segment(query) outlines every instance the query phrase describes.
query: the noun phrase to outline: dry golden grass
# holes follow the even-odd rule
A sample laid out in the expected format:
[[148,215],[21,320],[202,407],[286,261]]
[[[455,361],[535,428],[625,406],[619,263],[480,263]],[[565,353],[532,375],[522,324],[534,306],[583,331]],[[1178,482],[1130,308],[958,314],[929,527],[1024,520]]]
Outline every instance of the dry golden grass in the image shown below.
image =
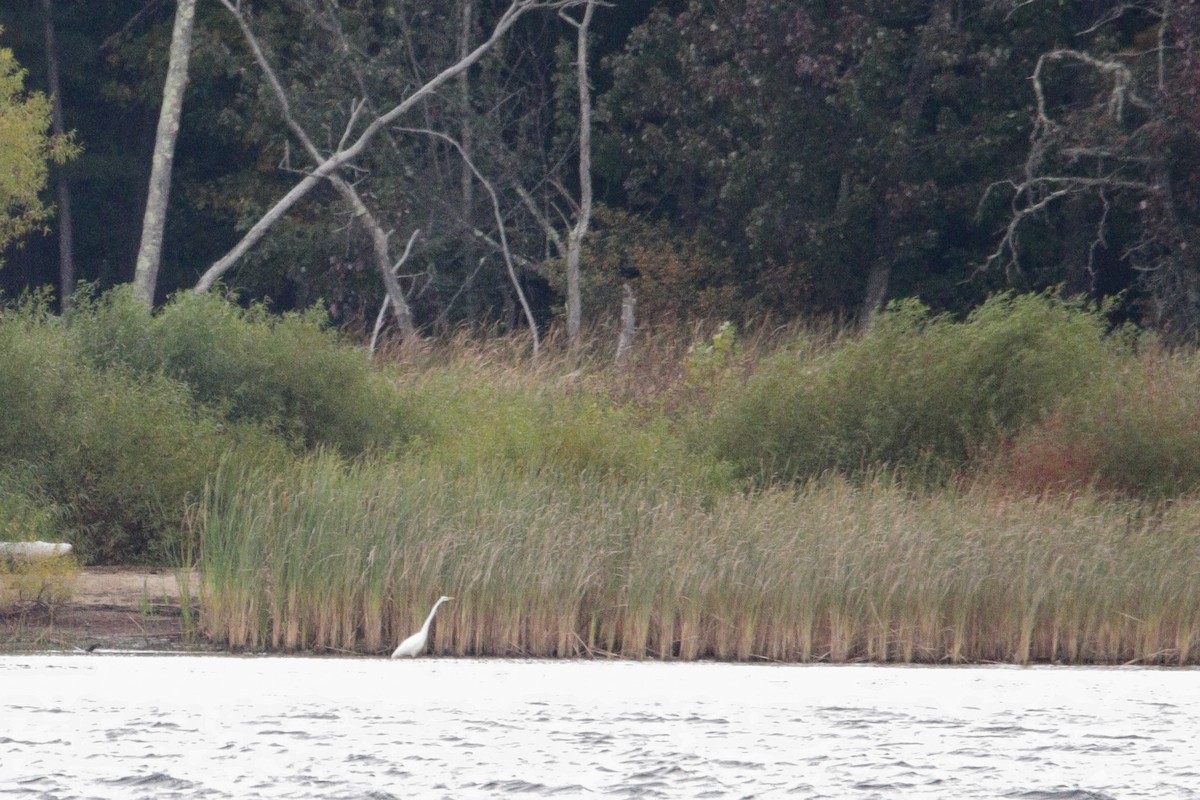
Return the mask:
[[613,654],[629,658],[939,662],[1195,663],[1200,655],[1200,502],[1180,501],[1153,511],[1086,497],[1010,497],[984,487],[917,495],[884,478],[857,485],[833,477],[792,490],[729,494],[712,503],[671,487],[613,481],[562,482],[556,477],[499,469],[465,472],[379,464],[346,465],[320,457],[285,479],[244,474],[223,476],[207,502],[203,526],[203,629],[235,648],[323,648],[383,653],[418,626],[432,599],[445,592],[458,599],[439,616],[432,651],[444,654],[558,656]]

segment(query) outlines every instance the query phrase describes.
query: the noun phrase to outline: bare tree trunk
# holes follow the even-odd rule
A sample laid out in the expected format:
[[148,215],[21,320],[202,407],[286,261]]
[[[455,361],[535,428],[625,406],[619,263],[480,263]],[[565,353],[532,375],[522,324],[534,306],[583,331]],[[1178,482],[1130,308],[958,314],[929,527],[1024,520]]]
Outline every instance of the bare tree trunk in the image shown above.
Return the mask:
[[636,326],[636,298],[629,281],[622,284],[622,301],[621,324],[615,358],[617,366],[623,365],[632,347]]
[[[59,249],[60,271],[60,305],[64,312],[70,308],[70,298],[74,288],[76,272],[73,255],[73,222],[70,184],[60,169],[57,177]],[[52,98],[52,132],[58,138],[66,135],[62,101],[62,92],[53,14],[53,0],[42,0],[49,91]]]
[[595,5],[593,0],[588,0],[581,22],[562,15],[577,28],[576,58],[576,70],[579,100],[579,163],[580,203],[576,223],[569,232],[567,247],[567,326],[569,347],[578,346],[581,324],[580,268],[582,244],[589,227],[592,208],[591,157],[591,101],[588,77],[588,34]]
[[[895,189],[902,179],[904,169],[912,158],[916,133],[929,91],[934,69],[934,52],[937,36],[951,29],[953,6],[952,0],[936,0],[919,37],[916,54],[906,82],[905,98],[898,113],[898,135],[881,178],[884,190]],[[865,328],[870,326],[886,302],[895,255],[895,246],[899,236],[899,218],[904,197],[894,190],[884,201],[879,226],[876,233],[876,253],[868,274],[866,290],[860,312],[860,325]]]
[[152,307],[161,260],[162,242],[165,225],[176,140],[179,128],[183,97],[188,77],[188,68],[196,0],[178,0],[156,137],[141,241],[136,262],[133,294],[148,307]]
[[[474,144],[472,126],[470,71],[465,69],[459,76],[459,108],[460,118],[459,143],[465,156],[460,170],[460,214],[463,234],[461,244],[464,270],[469,272],[477,259],[477,250],[472,232],[476,229],[474,214],[474,176],[469,163],[474,157]],[[457,57],[462,61],[469,53],[474,14],[474,0],[460,0],[460,26]],[[473,292],[467,298],[468,306],[474,306],[471,295],[478,294]],[[473,308],[469,313],[474,316],[477,310]]]
[[[412,336],[403,333],[405,322],[412,328],[412,320],[411,313],[402,314],[400,308],[395,307],[390,295],[384,299],[377,316],[369,346],[369,358],[373,358],[378,340],[385,320],[388,307],[391,303],[397,314],[398,324],[401,328],[404,344],[413,341]],[[391,269],[393,278],[409,257],[413,246],[421,230],[417,229],[411,234],[406,247],[401,257]],[[407,305],[404,310],[407,312]]]
[[234,248],[211,266],[201,277],[194,288],[195,292],[205,292],[251,248],[255,245],[278,220],[297,202],[319,183],[363,152],[377,134],[413,108],[423,99],[476,63],[500,40],[525,13],[538,8],[561,7],[577,4],[575,0],[548,3],[541,0],[513,0],[498,20],[490,36],[463,59],[440,72],[387,112],[377,117],[361,132],[356,140],[321,161],[318,166],[281,198],[252,226]]

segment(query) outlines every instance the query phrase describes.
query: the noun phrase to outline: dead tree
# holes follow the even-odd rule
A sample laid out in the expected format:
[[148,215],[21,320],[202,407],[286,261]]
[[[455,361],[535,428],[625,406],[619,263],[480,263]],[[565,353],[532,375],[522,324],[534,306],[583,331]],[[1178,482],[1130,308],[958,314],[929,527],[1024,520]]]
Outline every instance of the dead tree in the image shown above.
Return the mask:
[[591,176],[591,100],[588,70],[589,30],[595,6],[594,0],[588,0],[581,19],[577,20],[562,12],[561,17],[576,28],[576,73],[579,108],[579,123],[578,146],[580,195],[574,223],[567,234],[566,261],[567,292],[566,305],[568,338],[571,348],[578,345],[581,323],[581,257],[583,241],[589,229],[593,203]]
[[351,136],[356,120],[352,120],[334,152],[323,157],[312,170],[281,198],[246,232],[241,240],[224,256],[209,267],[196,284],[195,291],[206,292],[286,214],[289,209],[322,181],[327,180],[365,151],[375,137],[393,125],[427,98],[475,64],[497,44],[524,15],[538,9],[562,9],[582,4],[591,0],[514,0],[500,15],[489,36],[466,55],[431,78],[389,110],[374,117],[355,137]]
[[[397,268],[407,259],[414,239],[410,239],[402,259],[394,265],[390,253],[389,236],[353,186],[335,171],[328,175],[329,181],[351,208],[355,217],[366,228],[372,243],[372,252],[388,299],[395,313],[398,328],[404,341],[412,341],[417,337],[412,314],[397,276]],[[220,0],[236,20],[244,38],[275,96],[286,124],[312,161],[319,165],[325,159],[291,111],[291,104],[261,44],[249,26],[248,22],[238,6],[230,0]],[[359,102],[353,109],[346,130],[347,136],[363,106]]]
[[[1011,212],[995,248],[983,268],[1003,268],[1010,275],[1022,269],[1023,235],[1034,220],[1042,220],[1057,206],[1076,203],[1069,211],[1077,225],[1082,202],[1094,209],[1083,267],[1094,279],[1097,253],[1114,247],[1110,238],[1112,217],[1117,208],[1136,223],[1138,237],[1121,248],[1117,256],[1138,271],[1147,296],[1146,321],[1174,335],[1189,335],[1200,329],[1200,279],[1190,243],[1196,232],[1179,209],[1171,145],[1180,133],[1178,98],[1196,90],[1181,85],[1188,73],[1172,66],[1195,46],[1195,9],[1191,18],[1180,18],[1181,4],[1166,0],[1150,3],[1119,5],[1083,34],[1096,32],[1132,12],[1153,20],[1132,48],[1110,53],[1063,47],[1040,55],[1030,79],[1035,100],[1028,152],[1019,177],[991,186],[986,194],[1006,188],[1011,194]],[[1074,86],[1088,85],[1077,76],[1081,71],[1096,87],[1089,103],[1053,104],[1048,86],[1061,68],[1075,67]]]

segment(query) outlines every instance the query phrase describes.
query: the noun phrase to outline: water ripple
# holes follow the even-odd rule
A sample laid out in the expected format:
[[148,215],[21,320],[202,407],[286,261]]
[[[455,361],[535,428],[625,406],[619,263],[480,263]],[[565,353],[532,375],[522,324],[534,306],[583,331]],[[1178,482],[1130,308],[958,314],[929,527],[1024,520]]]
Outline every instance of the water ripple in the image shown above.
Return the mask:
[[27,800],[62,798],[315,798],[391,800],[410,797],[485,798],[512,796],[702,797],[1009,798],[1017,800],[1199,799],[1200,683],[1197,670],[917,668],[570,662],[193,657],[135,658],[108,654],[100,656],[0,656],[0,797]]

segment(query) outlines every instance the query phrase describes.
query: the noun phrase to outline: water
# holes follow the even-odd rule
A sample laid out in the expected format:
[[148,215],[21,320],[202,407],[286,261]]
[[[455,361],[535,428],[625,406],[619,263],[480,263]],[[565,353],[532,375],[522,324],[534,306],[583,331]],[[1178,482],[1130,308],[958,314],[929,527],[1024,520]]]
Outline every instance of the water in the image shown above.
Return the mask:
[[0,798],[461,798],[553,795],[567,797],[1019,798],[1025,800],[1084,800],[1088,798],[1200,798],[1200,670],[1036,668],[934,668],[458,660],[105,655],[0,657]]

